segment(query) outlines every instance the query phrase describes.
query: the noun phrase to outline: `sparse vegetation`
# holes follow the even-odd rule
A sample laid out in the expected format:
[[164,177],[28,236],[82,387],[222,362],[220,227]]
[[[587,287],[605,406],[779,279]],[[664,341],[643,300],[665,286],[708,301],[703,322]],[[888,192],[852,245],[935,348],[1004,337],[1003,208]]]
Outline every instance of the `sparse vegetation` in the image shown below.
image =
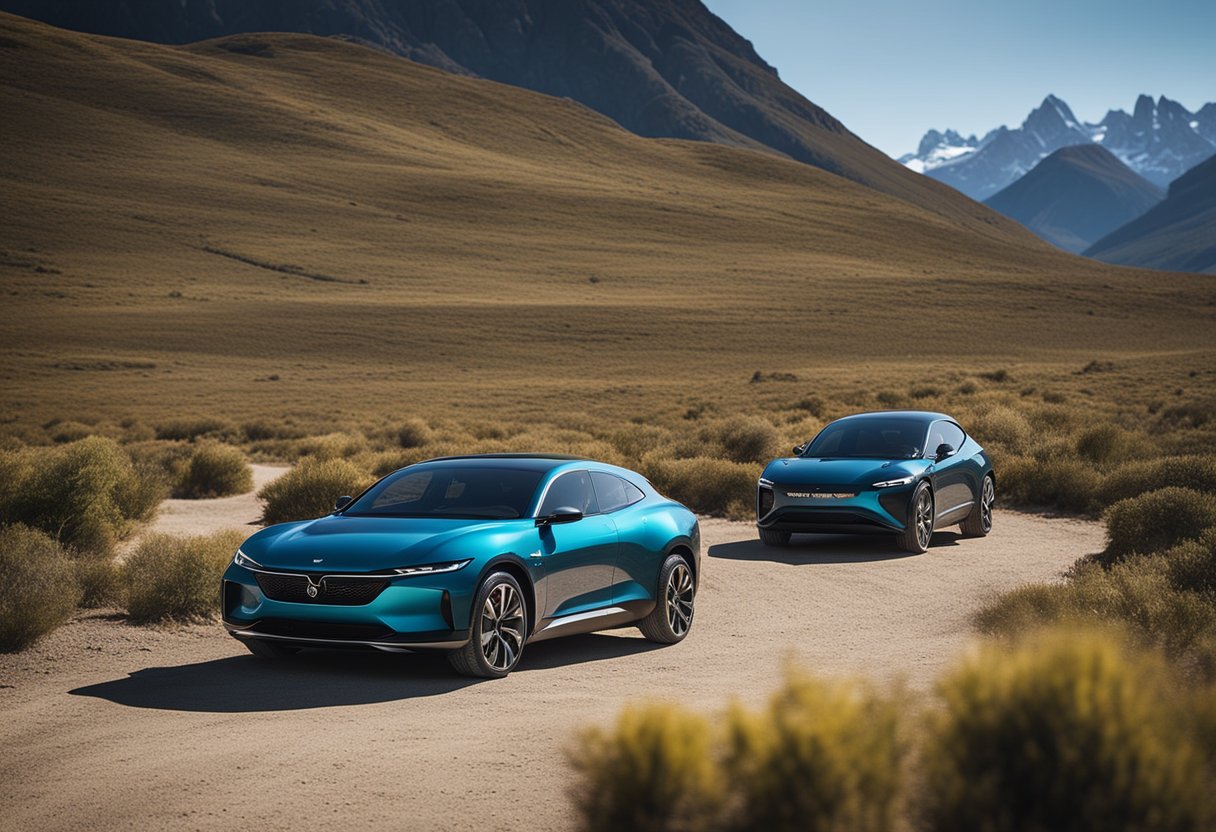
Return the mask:
[[0,595],[0,652],[10,652],[23,649],[70,618],[80,597],[80,591],[72,564],[57,541],[40,531],[18,524],[0,526],[0,573],[4,574],[5,590]]
[[746,519],[752,515],[755,481],[759,474],[759,467],[708,457],[696,457],[688,459],[670,459],[654,461],[644,471],[659,491],[700,511],[736,519]]
[[122,572],[112,558],[87,558],[75,560],[73,565],[81,591],[79,606],[86,609],[107,608],[120,608],[125,606],[125,591]]
[[302,461],[288,473],[264,487],[257,496],[265,503],[263,522],[268,524],[319,517],[332,511],[336,497],[346,495],[355,496],[373,482],[372,477],[350,462],[340,459],[309,459]]
[[221,497],[245,493],[253,488],[252,470],[242,451],[235,447],[207,441],[198,444],[187,460],[182,464],[175,490],[176,496],[196,499]]
[[1209,770],[1189,733],[1188,712],[1170,688],[1167,670],[1156,660],[1119,649],[1116,641],[1095,635],[1058,633],[1040,636],[1010,652],[988,645],[940,681],[941,708],[931,713],[923,758],[924,784],[919,796],[924,827],[939,832],[990,830],[1132,829],[1189,832],[1205,828],[1211,817]]
[[1169,487],[1117,502],[1104,514],[1108,533],[1108,546],[1100,559],[1108,565],[1136,553],[1145,554],[1162,551],[1184,541],[1197,539],[1207,528],[1216,527],[1216,495],[1178,487]]
[[239,531],[228,531],[206,536],[180,537],[157,533],[145,537],[124,564],[123,575],[128,613],[132,621],[142,623],[165,621],[190,621],[211,619],[218,610],[218,589],[222,573],[246,535]]

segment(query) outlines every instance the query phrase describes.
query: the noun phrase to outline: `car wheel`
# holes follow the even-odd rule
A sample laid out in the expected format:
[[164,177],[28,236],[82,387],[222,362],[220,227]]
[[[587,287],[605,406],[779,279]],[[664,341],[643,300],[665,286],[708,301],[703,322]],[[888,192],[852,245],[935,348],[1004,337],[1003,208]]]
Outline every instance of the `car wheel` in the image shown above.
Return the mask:
[[255,656],[262,659],[279,660],[291,657],[297,654],[301,648],[261,639],[242,640],[246,648]]
[[503,678],[517,665],[522,654],[527,628],[527,614],[522,590],[516,579],[506,572],[494,572],[483,582],[474,600],[469,642],[463,647],[448,654],[450,664],[459,674],[481,678]]
[[649,641],[666,644],[672,644],[682,641],[690,630],[694,614],[695,584],[689,564],[682,555],[674,554],[666,559],[660,572],[655,607],[648,616],[638,624],[640,631]]
[[979,500],[970,513],[960,525],[963,535],[969,537],[984,537],[992,530],[993,510],[995,499],[995,491],[994,480],[992,476],[985,476]]
[[904,530],[900,537],[900,545],[903,550],[914,553],[922,553],[927,551],[934,528],[934,500],[932,491],[927,482],[922,482],[917,486],[910,501],[908,519]]
[[767,529],[758,529],[759,537],[762,543],[766,546],[778,548],[788,546],[791,538],[790,532]]

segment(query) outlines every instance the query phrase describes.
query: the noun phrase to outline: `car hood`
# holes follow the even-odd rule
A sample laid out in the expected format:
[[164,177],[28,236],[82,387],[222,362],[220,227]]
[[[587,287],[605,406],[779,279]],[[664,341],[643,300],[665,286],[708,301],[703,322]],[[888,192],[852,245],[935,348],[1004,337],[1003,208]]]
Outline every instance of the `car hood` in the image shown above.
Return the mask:
[[850,458],[806,458],[796,457],[774,460],[766,468],[762,476],[776,484],[789,486],[842,485],[868,486],[877,481],[897,479],[907,476],[919,476],[930,464],[925,459],[902,460],[860,459]]
[[421,564],[441,562],[508,551],[512,541],[523,532],[534,529],[533,520],[492,521],[420,518],[362,517],[332,515],[314,520],[281,524],[259,531],[240,547],[246,555],[266,568],[327,571],[348,570],[353,572],[376,571]]

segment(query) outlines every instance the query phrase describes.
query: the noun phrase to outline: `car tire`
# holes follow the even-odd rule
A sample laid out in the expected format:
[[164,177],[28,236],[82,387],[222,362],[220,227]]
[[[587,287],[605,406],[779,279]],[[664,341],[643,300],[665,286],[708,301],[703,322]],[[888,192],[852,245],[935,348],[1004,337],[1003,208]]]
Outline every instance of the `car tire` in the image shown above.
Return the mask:
[[476,593],[471,610],[470,638],[464,647],[448,653],[449,663],[458,674],[477,678],[504,678],[518,665],[527,636],[527,609],[524,594],[517,580],[509,572],[493,572],[484,580]]
[[767,529],[758,529],[759,537],[761,541],[765,546],[777,548],[785,547],[789,545],[791,538],[790,532]]
[[994,478],[990,475],[985,475],[981,489],[980,500],[973,506],[972,510],[960,525],[964,537],[983,537],[991,532],[993,517],[993,508],[995,501],[995,489]]
[[683,555],[673,554],[666,559],[660,571],[657,587],[655,608],[638,625],[639,630],[650,641],[663,644],[673,644],[682,641],[687,635],[693,623],[696,586],[691,567]]
[[922,481],[915,489],[910,500],[905,528],[899,537],[900,546],[904,551],[918,554],[927,551],[934,528],[934,495],[928,483]]
[[246,648],[256,657],[267,660],[280,660],[292,657],[298,653],[301,648],[277,643],[272,641],[260,639],[242,640]]

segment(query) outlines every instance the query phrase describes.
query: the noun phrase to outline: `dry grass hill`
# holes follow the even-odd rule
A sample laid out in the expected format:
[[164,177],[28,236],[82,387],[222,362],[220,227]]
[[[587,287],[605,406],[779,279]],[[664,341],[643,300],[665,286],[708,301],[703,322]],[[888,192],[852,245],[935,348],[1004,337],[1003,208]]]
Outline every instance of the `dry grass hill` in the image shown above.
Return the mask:
[[1095,357],[1137,369],[1108,383],[1133,396],[1138,378],[1172,386],[1213,365],[1216,289],[1209,278],[1118,269],[1056,252],[1015,224],[981,208],[982,220],[953,219],[774,154],[703,143],[640,138],[576,103],[425,67],[357,45],[303,35],[243,35],[181,48],[75,34],[12,16],[0,16],[0,164],[5,222],[1,225],[0,418],[12,426],[49,420],[284,415],[324,422],[419,415],[560,420],[578,415],[619,419],[682,411],[698,400],[754,409],[793,384],[750,384],[754,372],[801,379],[801,390],[896,384],[1013,364],[1067,378]]

